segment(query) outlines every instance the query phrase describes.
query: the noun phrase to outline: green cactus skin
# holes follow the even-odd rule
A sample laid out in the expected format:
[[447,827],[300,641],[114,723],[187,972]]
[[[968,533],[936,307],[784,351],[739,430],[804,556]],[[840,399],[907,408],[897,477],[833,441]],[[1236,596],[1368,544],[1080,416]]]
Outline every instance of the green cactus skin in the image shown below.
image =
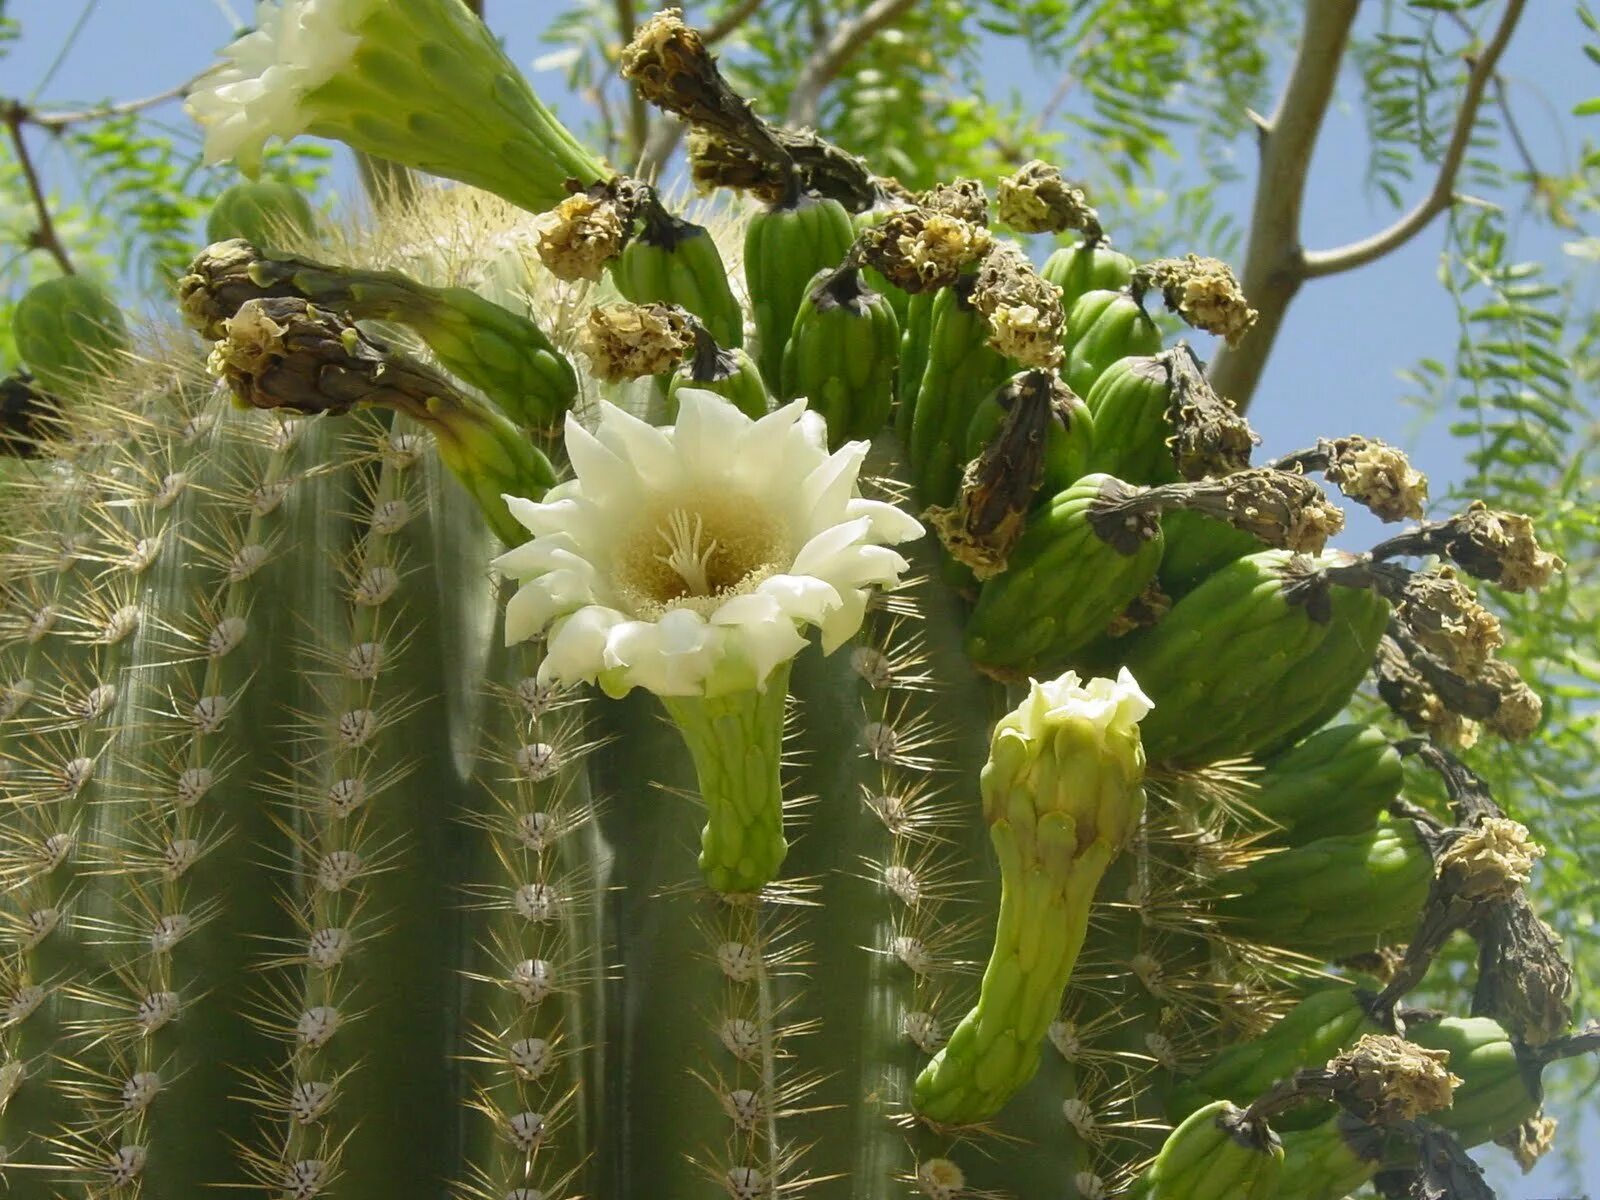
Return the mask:
[[1404,938],[1415,925],[1434,874],[1433,856],[1419,824],[1408,820],[1381,820],[1373,831],[1324,839],[1281,851],[1218,877],[1217,886],[1227,894],[1216,909],[1242,936],[1323,959],[1340,959],[1371,951],[1386,943]]
[[1089,292],[1102,290],[1119,291],[1128,286],[1136,265],[1133,259],[1102,244],[1088,246],[1081,242],[1068,247],[1062,247],[1053,251],[1040,269],[1041,276],[1062,289],[1061,303],[1064,312],[1070,312],[1077,300]]
[[1522,1050],[1499,1023],[1487,1017],[1446,1018],[1408,1022],[1406,1038],[1427,1049],[1449,1051],[1449,1070],[1463,1081],[1455,1090],[1452,1105],[1433,1116],[1435,1122],[1452,1131],[1466,1147],[1477,1146],[1504,1135],[1538,1112],[1543,1098],[1540,1063]]
[[1102,434],[1090,460],[1094,468],[1134,484],[1157,484],[1175,482],[1180,478],[1167,443],[1172,431],[1167,415],[1171,397],[1172,377],[1166,361],[1158,356],[1126,356],[1109,365],[1098,377],[1084,399]]
[[708,819],[701,836],[700,868],[710,888],[720,893],[753,893],[772,881],[788,850],[783,830],[779,761],[782,712],[787,691],[788,669],[782,666],[768,679],[763,690],[710,697],[663,696],[663,704],[682,733],[694,761]]
[[[677,414],[677,393],[686,387],[707,390],[722,396],[747,416],[758,419],[772,407],[771,399],[755,363],[743,350],[735,349],[716,353],[709,363],[702,363],[698,356],[693,357],[673,374],[668,384],[664,416],[664,423],[675,422]],[[702,374],[716,377],[701,378]]]
[[840,265],[855,237],[850,213],[836,200],[802,196],[793,203],[765,209],[752,217],[745,232],[744,273],[752,303],[756,341],[756,359],[770,391],[781,392],[783,353],[809,284],[818,271]]
[[889,416],[900,337],[897,318],[885,295],[866,286],[859,271],[822,271],[814,276],[796,315],[795,322],[784,351],[780,401],[802,396],[827,420],[830,447],[835,449],[846,441],[871,438],[882,428]]
[[1285,1157],[1283,1147],[1271,1130],[1240,1123],[1244,1112],[1228,1101],[1218,1101],[1196,1110],[1171,1132],[1152,1166],[1133,1183],[1128,1194],[1141,1200],[1267,1200],[1276,1195]]
[[1067,355],[1062,371],[1063,380],[1080,396],[1088,397],[1100,376],[1117,361],[1126,357],[1152,355],[1161,348],[1160,330],[1139,305],[1126,292],[1091,291],[1080,297],[1068,311],[1063,338]]
[[[575,178],[585,187],[609,178],[612,172],[562,125],[534,93],[485,25],[456,0],[394,0],[367,10],[360,24],[365,43],[354,56],[354,66],[312,89],[303,98],[310,134],[345,141],[355,149],[495,193],[533,213],[551,209],[567,197],[566,179]],[[405,56],[391,50],[406,47]]]
[[743,312],[732,290],[722,256],[708,228],[669,216],[648,222],[641,234],[630,241],[609,269],[618,291],[628,300],[637,304],[662,303],[679,305],[699,318],[719,346],[729,350],[743,346]]
[[[1383,1031],[1369,1016],[1360,992],[1344,985],[1315,991],[1273,1024],[1263,1036],[1228,1047],[1214,1055],[1202,1071],[1175,1087],[1171,1101],[1172,1116],[1177,1120],[1227,1095],[1258,1097],[1299,1069],[1320,1065],[1351,1047],[1362,1034]],[[1273,1125],[1281,1131],[1306,1128],[1327,1120],[1327,1109],[1305,1104],[1274,1116]]]
[[1337,1200],[1359,1190],[1374,1177],[1383,1165],[1383,1137],[1368,1126],[1340,1114],[1311,1129],[1283,1134],[1284,1165],[1274,1195],[1277,1200]]
[[77,395],[89,381],[102,375],[128,343],[126,323],[116,302],[101,285],[84,276],[68,275],[35,285],[19,300],[14,311],[12,331],[18,353],[46,390],[63,397]]
[[933,310],[940,291],[923,291],[908,298],[905,315],[901,318],[902,334],[896,373],[896,397],[895,430],[902,445],[909,444],[916,406],[916,401],[924,376],[931,334]]
[[1098,636],[1153,577],[1162,551],[1159,529],[1152,527],[1148,538],[1129,537],[1130,545],[1105,541],[1090,518],[1095,504],[1116,481],[1105,475],[1088,475],[1058,494],[1033,518],[1013,552],[1008,571],[984,583],[968,625],[966,648],[973,661],[990,670],[1045,672],[1070,660],[1072,653]]
[[926,362],[913,406],[906,456],[923,506],[949,505],[958,489],[965,445],[965,435],[977,407],[1010,373],[1007,360],[986,345],[991,333],[984,317],[966,301],[961,286],[938,291],[930,316]]
[[1326,610],[1306,594],[1296,598],[1294,579],[1322,561],[1268,550],[1232,562],[1175,605],[1156,627],[1131,636],[1123,660],[1157,705],[1143,727],[1150,761],[1192,764],[1259,752],[1267,754],[1316,728],[1341,710],[1368,668],[1387,620],[1387,603],[1369,590],[1334,587],[1325,592]]
[[[1211,575],[1232,561],[1260,550],[1262,545],[1252,534],[1200,513],[1180,510],[1163,514],[1162,523],[1166,548],[1158,576],[1162,590],[1175,599],[1186,595]],[[1101,378],[1109,378],[1112,372]]]
[[206,228],[207,241],[213,243],[239,237],[257,246],[266,247],[302,244],[315,236],[317,219],[309,201],[300,190],[287,183],[274,180],[245,180],[232,185],[217,196],[207,217]]
[[1327,728],[1263,762],[1263,772],[1255,778],[1256,790],[1246,795],[1246,803],[1270,824],[1261,844],[1303,844],[1320,838],[1361,833],[1374,827],[1380,813],[1399,796],[1403,780],[1401,757],[1381,730],[1368,724],[1348,724]]
[[1086,934],[1091,903],[1105,871],[1143,812],[1143,763],[1136,732],[1104,734],[1082,722],[1027,735],[1044,746],[1024,752],[998,738],[980,777],[985,811],[1001,872],[1002,888],[993,946],[977,1002],[915,1083],[914,1102],[920,1115],[942,1124],[968,1125],[991,1118],[1034,1075],[1048,1028],[1056,1016]]

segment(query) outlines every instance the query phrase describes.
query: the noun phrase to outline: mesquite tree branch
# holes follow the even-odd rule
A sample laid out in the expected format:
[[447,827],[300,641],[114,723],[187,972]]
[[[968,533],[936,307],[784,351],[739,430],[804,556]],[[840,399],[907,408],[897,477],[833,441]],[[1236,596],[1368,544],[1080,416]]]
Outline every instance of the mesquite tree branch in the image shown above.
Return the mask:
[[38,219],[38,225],[32,236],[31,248],[42,249],[51,254],[65,275],[75,274],[75,268],[56,230],[42,185],[28,150],[22,129],[29,110],[20,102],[10,101],[4,107],[4,120],[31,199]]
[[1237,350],[1223,349],[1212,363],[1210,376],[1219,393],[1232,399],[1241,411],[1247,408],[1288,307],[1302,282],[1300,235],[1302,205],[1312,154],[1329,104],[1360,0],[1326,0],[1309,5],[1296,59],[1274,115],[1258,122],[1260,162],[1242,282],[1243,292],[1260,315],[1255,326]]
[[1525,8],[1525,0],[1509,0],[1492,39],[1473,60],[1450,138],[1430,193],[1387,228],[1367,238],[1327,251],[1306,251],[1303,257],[1303,273],[1309,279],[1345,271],[1367,264],[1402,246],[1457,200],[1454,184],[1470,142],[1485,90]]
[[791,95],[785,121],[789,126],[806,126],[815,124],[822,94],[829,83],[838,77],[848,63],[873,36],[913,7],[914,0],[875,0],[858,17],[839,26],[806,63]]
[[1363,266],[1401,247],[1456,201],[1454,182],[1466,153],[1487,86],[1525,8],[1526,0],[1508,0],[1494,35],[1472,62],[1449,142],[1430,193],[1384,231],[1334,250],[1306,252],[1301,243],[1301,212],[1310,162],[1360,0],[1328,0],[1308,7],[1299,52],[1276,113],[1260,124],[1261,161],[1243,279],[1244,292],[1260,315],[1255,327],[1237,348],[1223,348],[1211,366],[1212,384],[1244,410],[1249,404],[1289,307],[1304,281]]

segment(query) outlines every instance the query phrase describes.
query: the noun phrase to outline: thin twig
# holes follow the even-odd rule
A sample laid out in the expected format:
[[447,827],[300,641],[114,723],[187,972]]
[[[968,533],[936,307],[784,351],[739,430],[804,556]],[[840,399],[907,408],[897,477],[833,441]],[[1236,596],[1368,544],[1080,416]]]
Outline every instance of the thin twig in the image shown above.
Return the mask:
[[72,125],[111,119],[143,111],[175,99],[183,98],[200,76],[183,84],[150,96],[87,109],[62,111],[47,111],[25,107],[22,118],[24,122],[56,133]]
[[720,20],[702,32],[702,41],[708,45],[715,44],[734,33],[752,16],[761,8],[764,0],[745,0],[730,11]]
[[[627,88],[629,102],[627,131],[628,151],[625,157],[637,164],[644,154],[649,137],[650,115],[646,101],[636,89]],[[633,0],[614,0],[614,8],[621,44],[625,45],[632,40],[638,24],[637,11]]]
[[38,217],[38,227],[32,238],[33,248],[44,249],[54,257],[64,274],[71,275],[77,273],[56,231],[45,195],[27,147],[22,128],[27,110],[21,102],[11,101],[5,105],[4,119]]
[[854,19],[839,26],[806,63],[791,95],[785,123],[791,126],[805,126],[815,124],[822,94],[828,84],[838,77],[848,63],[877,33],[911,8],[916,0],[875,0]]
[[1457,200],[1455,181],[1471,140],[1483,94],[1525,8],[1526,0],[1509,0],[1493,37],[1472,62],[1450,139],[1440,163],[1434,185],[1429,194],[1387,228],[1367,238],[1329,251],[1307,251],[1302,258],[1302,273],[1304,278],[1315,278],[1342,272],[1367,264],[1404,245]]

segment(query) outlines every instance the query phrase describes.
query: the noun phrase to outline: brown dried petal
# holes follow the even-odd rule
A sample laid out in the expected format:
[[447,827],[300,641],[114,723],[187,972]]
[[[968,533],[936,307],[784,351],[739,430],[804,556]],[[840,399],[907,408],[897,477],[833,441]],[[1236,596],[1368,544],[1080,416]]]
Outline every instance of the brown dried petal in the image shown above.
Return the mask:
[[988,197],[981,182],[975,179],[961,178],[949,183],[940,183],[918,195],[916,201],[921,207],[932,212],[982,226],[988,226]]
[[1456,894],[1470,901],[1507,897],[1529,881],[1534,860],[1544,854],[1543,848],[1533,841],[1526,826],[1507,818],[1487,817],[1451,842],[1437,860],[1436,869],[1441,879],[1448,879]]
[[1226,264],[1217,259],[1190,254],[1182,258],[1160,259],[1140,267],[1135,277],[1136,288],[1155,287],[1161,290],[1167,306],[1192,326],[1225,338],[1230,346],[1237,344],[1254,324],[1259,314],[1248,304],[1232,271]]
[[1087,195],[1081,188],[1066,181],[1057,168],[1040,160],[1032,160],[1012,175],[1001,179],[997,191],[997,209],[1000,220],[1012,228],[1025,233],[1082,230],[1090,243],[1102,240],[1103,234],[1096,211],[1088,202]]
[[569,197],[550,211],[537,218],[536,224],[539,234],[537,253],[548,270],[559,279],[599,281],[607,264],[622,252],[628,227],[614,200],[580,193]]
[[1384,521],[1421,518],[1427,497],[1427,478],[1414,469],[1401,451],[1380,441],[1353,435],[1330,442],[1332,454],[1324,475],[1345,495],[1366,507]]
[[979,261],[993,245],[993,238],[984,227],[952,217],[914,207],[893,210],[877,225],[863,231],[859,242],[865,262],[880,271],[891,283],[909,293],[952,286],[966,268]]
[[1524,1121],[1512,1131],[1495,1139],[1496,1143],[1510,1151],[1524,1174],[1531,1172],[1538,1161],[1552,1148],[1558,1124],[1557,1118],[1545,1116],[1541,1113]]
[[1366,1034],[1348,1051],[1330,1060],[1327,1068],[1339,1078],[1339,1100],[1359,1116],[1378,1121],[1408,1120],[1451,1105],[1454,1088],[1463,1082],[1448,1071],[1449,1051],[1425,1049],[1390,1034]]
[[658,304],[642,305],[619,303],[594,307],[579,335],[579,346],[590,360],[593,374],[604,382],[616,382],[669,373],[692,350],[695,340],[692,320],[685,311],[675,306]]
[[1480,604],[1471,589],[1459,580],[1449,566],[1414,573],[1404,583],[1395,613],[1421,645],[1458,673],[1467,676],[1475,676],[1505,641],[1498,618]]
[[1526,740],[1538,729],[1542,716],[1542,699],[1526,683],[1513,665],[1502,660],[1495,659],[1485,664],[1479,675],[1479,682],[1489,683],[1498,692],[1499,704],[1487,720],[1489,727],[1501,736],[1514,741]]
[[1063,357],[1061,334],[1064,317],[1061,288],[1040,276],[1026,256],[1014,244],[997,242],[981,262],[969,300],[991,325],[990,346],[1002,355],[1030,367],[1049,369],[1058,366]]

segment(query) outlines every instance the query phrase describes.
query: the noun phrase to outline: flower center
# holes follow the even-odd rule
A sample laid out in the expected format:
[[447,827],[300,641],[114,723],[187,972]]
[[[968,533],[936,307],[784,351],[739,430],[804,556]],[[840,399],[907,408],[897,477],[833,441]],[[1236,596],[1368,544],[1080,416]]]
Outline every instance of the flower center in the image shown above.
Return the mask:
[[750,590],[763,579],[782,570],[792,556],[784,528],[750,497],[693,497],[662,504],[626,538],[615,562],[617,583],[627,603],[640,618],[653,619],[668,609],[689,608],[709,616],[727,597]]
[[691,594],[698,596],[708,595],[711,591],[708,572],[710,561],[719,548],[719,543],[713,539],[702,551],[701,544],[704,527],[703,518],[697,513],[691,518],[685,509],[676,509],[668,516],[667,529],[658,533],[667,546],[668,553],[655,555],[658,562],[662,562],[679,575]]

